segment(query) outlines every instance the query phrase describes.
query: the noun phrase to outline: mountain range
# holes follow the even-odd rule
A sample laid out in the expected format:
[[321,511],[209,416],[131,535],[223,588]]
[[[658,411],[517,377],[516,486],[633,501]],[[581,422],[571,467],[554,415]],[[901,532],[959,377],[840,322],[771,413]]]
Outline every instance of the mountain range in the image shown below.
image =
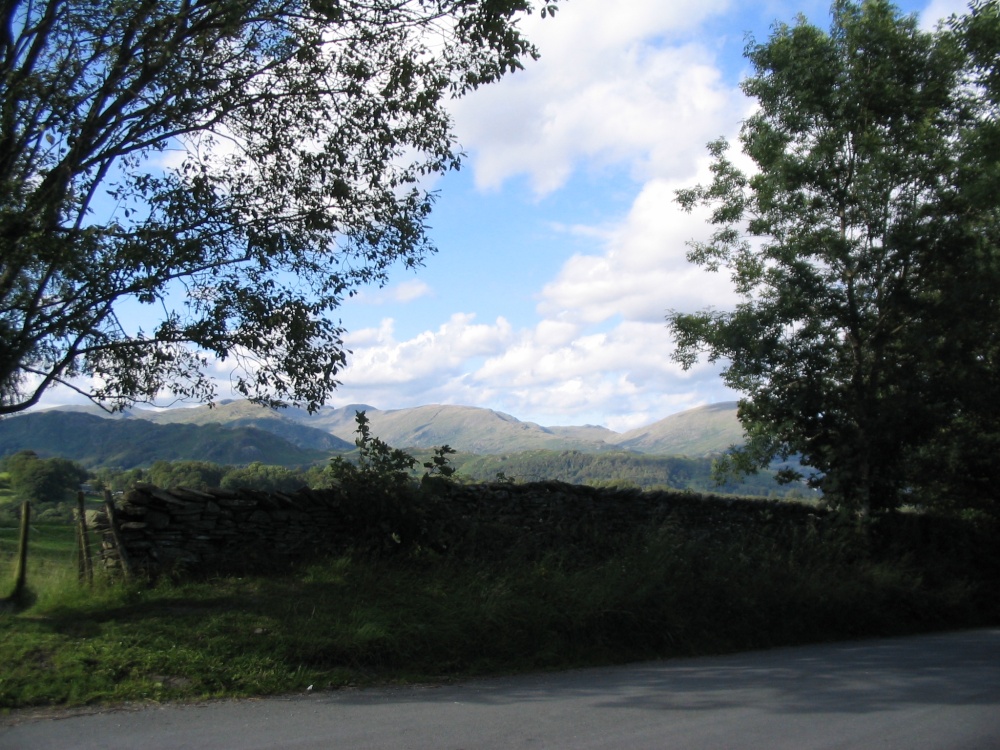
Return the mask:
[[540,450],[598,452],[624,450],[643,454],[701,456],[716,454],[743,440],[734,402],[718,403],[675,414],[646,427],[621,433],[594,425],[546,427],[493,410],[468,406],[432,405],[385,411],[363,403],[336,408],[326,407],[312,414],[296,409],[270,410],[236,399],[209,406],[160,410],[138,409],[112,415],[95,407],[61,407],[0,420],[0,456],[28,448],[42,455],[61,455],[94,466],[102,465],[128,468],[162,460],[194,459],[241,465],[253,461],[281,465],[302,465],[325,460],[330,453],[351,450],[354,446],[356,412],[365,411],[373,434],[395,448],[425,449],[447,444],[460,451],[484,455]]

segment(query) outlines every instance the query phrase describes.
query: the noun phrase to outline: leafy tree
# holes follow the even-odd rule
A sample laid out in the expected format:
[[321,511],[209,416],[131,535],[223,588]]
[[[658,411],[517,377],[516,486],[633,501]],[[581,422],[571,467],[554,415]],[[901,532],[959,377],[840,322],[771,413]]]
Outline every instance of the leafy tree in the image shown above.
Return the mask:
[[92,483],[95,489],[100,492],[107,490],[113,492],[121,492],[131,489],[138,482],[148,481],[145,470],[141,468],[122,469],[118,468],[103,467],[92,470]]
[[307,486],[307,481],[301,473],[281,466],[266,465],[259,462],[254,462],[245,467],[234,468],[228,471],[222,479],[219,486],[225,489],[240,489],[245,488],[268,492],[293,492]]
[[928,353],[928,380],[935,387],[923,399],[934,406],[937,418],[930,439],[913,454],[910,466],[916,501],[944,508],[978,508],[1000,514],[996,488],[1000,485],[1000,467],[994,458],[1000,451],[1000,299],[1000,208],[995,197],[1000,193],[1000,58],[1000,2],[975,3],[967,15],[955,20],[954,27],[961,50],[968,56],[964,84],[975,116],[974,125],[962,132],[962,159],[957,170],[949,176],[953,187],[950,209],[962,220],[949,222],[946,242],[934,260],[939,284],[923,296],[928,310],[923,343]]
[[[724,382],[745,394],[738,409],[748,442],[728,456],[724,468],[747,472],[795,454],[819,473],[809,479],[833,502],[863,511],[894,507],[908,497],[920,479],[913,459],[969,412],[968,392],[995,398],[996,302],[997,266],[997,209],[982,191],[986,180],[996,185],[996,150],[987,159],[986,138],[996,147],[996,103],[973,78],[996,81],[997,35],[990,43],[995,54],[983,66],[974,61],[970,20],[953,20],[950,27],[928,34],[884,0],[840,1],[834,3],[829,34],[804,21],[778,26],[765,44],[749,43],[746,53],[755,70],[742,87],[759,105],[740,131],[740,145],[755,167],[748,175],[728,158],[726,141],[711,143],[713,182],[677,193],[683,208],[708,205],[716,231],[707,243],[693,243],[688,259],[712,271],[727,269],[742,300],[732,311],[672,312],[667,318],[678,342],[674,358],[688,368],[705,352],[711,361],[724,361]],[[996,19],[996,1],[974,10]],[[960,390],[947,384],[959,370],[964,374]]]
[[145,474],[145,480],[158,487],[163,488],[186,487],[192,489],[201,490],[219,487],[222,480],[229,468],[208,462],[198,461],[158,461],[153,463]]
[[66,500],[68,493],[77,490],[82,482],[86,480],[88,472],[78,464],[63,458],[41,458],[32,451],[23,451],[6,458],[6,464],[10,477],[10,487],[17,498],[38,503],[59,503]]
[[[459,157],[445,103],[520,66],[536,52],[516,26],[519,17],[532,10],[527,0],[216,0],[9,0],[0,7],[0,415],[30,408],[54,383],[65,383],[114,408],[155,399],[160,392],[210,401],[216,391],[206,371],[208,356],[234,360],[232,383],[242,395],[269,406],[288,402],[316,409],[331,391],[345,359],[341,327],[328,316],[360,284],[384,282],[391,267],[418,265],[431,250],[424,227],[434,197],[421,184],[422,177],[458,167]],[[137,326],[140,310],[154,322],[149,330]],[[87,387],[70,382],[75,376],[96,376]]]
[[341,456],[332,457],[328,470],[333,485],[341,487],[350,492],[361,492],[368,495],[381,496],[394,496],[402,490],[410,490],[413,484],[411,472],[417,460],[403,450],[393,448],[379,438],[371,435],[370,421],[365,411],[356,411],[356,444],[358,452],[354,463]]

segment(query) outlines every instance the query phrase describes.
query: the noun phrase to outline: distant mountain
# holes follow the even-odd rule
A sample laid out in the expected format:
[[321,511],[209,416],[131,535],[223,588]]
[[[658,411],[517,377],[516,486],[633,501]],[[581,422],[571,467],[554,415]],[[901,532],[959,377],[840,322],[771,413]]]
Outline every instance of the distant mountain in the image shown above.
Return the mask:
[[224,401],[212,407],[205,406],[159,410],[135,409],[127,414],[131,417],[145,420],[158,424],[220,425],[228,428],[241,427],[253,427],[278,436],[303,449],[329,452],[350,450],[354,448],[353,437],[348,441],[338,438],[329,431],[305,424],[294,413],[263,408],[244,400]]
[[375,407],[365,404],[350,404],[339,408],[325,407],[311,414],[302,409],[293,409],[285,410],[289,417],[300,423],[335,435],[353,444],[355,437],[354,433],[356,425],[355,418],[356,413],[362,411],[370,416],[381,411]]
[[495,481],[498,475],[517,481],[555,480],[576,484],[631,486],[646,489],[668,486],[675,489],[755,496],[808,496],[801,484],[778,485],[771,470],[718,485],[712,473],[713,460],[709,457],[692,457],[638,454],[626,451],[605,451],[598,453],[586,453],[578,451],[549,451],[541,450],[497,455],[482,455],[465,461],[458,470],[458,476],[480,482]]
[[672,415],[649,426],[630,431],[619,436],[615,442],[617,446],[646,454],[669,455],[704,456],[723,452],[733,445],[741,445],[745,441],[742,428],[737,418],[737,402],[724,402],[696,408]]
[[137,418],[103,419],[92,414],[52,410],[43,412],[25,414],[0,420],[0,456],[23,450],[33,450],[44,456],[58,455],[78,461],[88,466],[109,466],[125,468],[151,464],[154,460],[200,460],[223,464],[241,465],[257,461],[267,464],[289,466],[312,464],[329,457],[329,452],[301,448],[270,432],[254,427],[231,427],[218,424],[157,424]]
[[[623,450],[660,455],[708,456],[726,451],[731,445],[743,443],[742,429],[736,417],[736,402],[726,402],[697,408],[673,415],[646,427],[621,434],[599,426],[564,427],[544,427],[532,422],[523,422],[505,413],[475,407],[435,405],[388,411],[365,408],[373,433],[389,444],[398,447],[427,448],[447,444],[456,449],[481,455],[538,450],[577,450],[588,452]],[[332,426],[333,433],[344,439],[353,440],[355,406],[333,411],[330,416],[317,418]]]
[[[541,449],[556,450],[574,449],[589,450],[602,450],[608,446],[587,429],[560,428],[553,430],[531,422],[523,422],[507,414],[487,409],[464,406],[428,405],[414,408],[384,411],[366,409],[366,415],[370,420],[372,432],[390,445],[398,447],[428,448],[446,444],[461,451],[483,454]],[[336,435],[345,439],[353,439],[355,407],[345,407],[337,412],[349,412],[330,422]],[[616,433],[605,431],[612,436]]]
[[545,428],[554,435],[569,439],[585,442],[614,444],[621,436],[617,433],[605,427],[592,425],[582,426],[555,426]]
[[[231,401],[210,408],[206,406],[160,411],[134,410],[132,416],[160,423],[221,424],[249,424],[275,433],[304,446],[334,450],[353,450],[356,433],[356,413],[363,410],[369,419],[372,433],[393,447],[421,449],[448,445],[465,452],[487,454],[515,450],[558,450],[575,449],[591,451],[607,449],[618,434],[605,428],[592,426],[547,428],[531,422],[523,422],[510,415],[487,409],[467,406],[433,405],[384,411],[368,404],[352,404],[337,408],[327,407],[312,414],[296,409],[276,411],[262,408],[245,401]],[[336,445],[322,444],[317,435],[336,441]],[[293,434],[292,424],[299,432]]]
[[[182,445],[194,444],[198,427],[219,430],[254,430],[258,437],[248,442],[261,449],[261,431],[275,437],[278,454],[292,447],[309,456],[354,449],[356,411],[365,411],[373,434],[395,448],[423,450],[446,444],[462,452],[483,455],[538,451],[578,451],[589,453],[625,450],[644,454],[701,457],[720,453],[743,440],[734,401],[701,407],[670,416],[646,427],[620,434],[606,428],[592,425],[547,427],[489,409],[465,406],[435,405],[384,411],[367,404],[353,404],[337,408],[325,407],[312,414],[300,409],[271,410],[238,399],[209,406],[161,410],[137,409],[113,416],[89,406],[34,413],[98,419],[109,431],[100,440],[118,442],[110,437],[118,428],[131,435],[142,431],[133,425],[155,425],[162,428],[188,428]],[[296,455],[273,463],[302,463]],[[221,438],[224,444],[239,442],[235,436]],[[143,442],[127,455],[137,456]],[[168,457],[147,452],[153,459]],[[169,446],[163,445],[163,449],[174,456]],[[236,458],[230,463],[247,463]]]

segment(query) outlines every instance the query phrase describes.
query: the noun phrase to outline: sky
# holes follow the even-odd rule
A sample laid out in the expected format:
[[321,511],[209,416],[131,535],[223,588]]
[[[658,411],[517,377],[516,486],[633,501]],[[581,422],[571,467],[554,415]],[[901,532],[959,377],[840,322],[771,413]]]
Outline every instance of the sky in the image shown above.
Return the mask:
[[[709,274],[686,261],[687,241],[708,236],[705,214],[680,212],[673,192],[708,180],[706,143],[721,136],[734,140],[752,104],[738,89],[749,69],[742,55],[748,36],[764,42],[774,22],[793,22],[799,12],[821,27],[828,27],[829,3],[799,0],[669,2],[665,0],[563,0],[554,18],[526,17],[521,26],[542,54],[540,60],[451,104],[456,134],[466,156],[463,169],[436,180],[437,202],[429,221],[429,236],[438,249],[419,270],[398,270],[385,288],[367,288],[339,310],[351,356],[330,406],[364,403],[383,410],[446,403],[490,408],[548,426],[593,424],[624,432],[696,406],[738,399],[719,379],[719,366],[702,362],[686,372],[670,359],[674,347],[664,318],[669,312],[731,307],[736,299],[724,274]],[[918,13],[925,28],[967,6],[958,0],[896,3],[906,13]],[[45,405],[67,402],[66,394],[55,391],[45,396]],[[226,367],[220,367],[221,397],[226,397]]]

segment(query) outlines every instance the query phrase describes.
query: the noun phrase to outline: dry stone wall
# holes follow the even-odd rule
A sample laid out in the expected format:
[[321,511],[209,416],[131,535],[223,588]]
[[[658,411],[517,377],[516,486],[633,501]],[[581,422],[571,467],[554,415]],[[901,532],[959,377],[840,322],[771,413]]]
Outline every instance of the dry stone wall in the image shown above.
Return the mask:
[[599,555],[638,532],[681,518],[687,528],[711,529],[715,523],[732,523],[732,505],[742,505],[748,514],[779,513],[803,517],[813,509],[786,503],[718,498],[677,492],[600,489],[556,482],[466,485],[433,480],[403,499],[350,498],[335,490],[303,490],[290,494],[220,490],[162,489],[140,484],[96,520],[103,537],[103,556],[106,567],[155,576],[168,571],[199,575],[279,570],[295,561],[360,549],[382,553],[419,546],[440,554],[490,557],[518,552],[529,557],[569,545],[587,554]]

